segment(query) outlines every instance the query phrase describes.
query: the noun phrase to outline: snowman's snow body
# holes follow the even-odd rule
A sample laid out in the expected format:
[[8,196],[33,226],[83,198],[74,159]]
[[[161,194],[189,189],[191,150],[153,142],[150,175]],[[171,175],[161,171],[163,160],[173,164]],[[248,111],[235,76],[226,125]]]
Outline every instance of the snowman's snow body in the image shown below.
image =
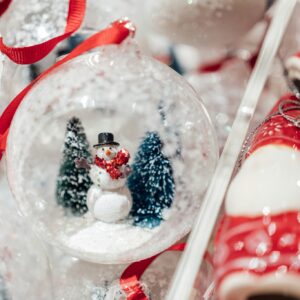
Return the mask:
[[95,218],[104,222],[110,223],[115,222],[126,217],[131,209],[132,203],[130,193],[128,188],[124,187],[113,190],[104,190],[96,185],[92,185],[88,192],[88,201],[87,203],[89,210]]
[[[92,165],[90,171],[90,176],[93,183],[88,192],[87,197],[87,205],[94,218],[104,222],[113,223],[125,218],[130,212],[132,205],[132,200],[130,192],[126,185],[126,176],[122,176],[114,180],[106,170],[96,165]],[[118,152],[117,146],[113,145],[106,145],[108,146],[103,146],[98,149],[96,155],[100,158],[104,159],[108,161],[114,158]],[[124,175],[126,166],[121,166],[120,170]]]

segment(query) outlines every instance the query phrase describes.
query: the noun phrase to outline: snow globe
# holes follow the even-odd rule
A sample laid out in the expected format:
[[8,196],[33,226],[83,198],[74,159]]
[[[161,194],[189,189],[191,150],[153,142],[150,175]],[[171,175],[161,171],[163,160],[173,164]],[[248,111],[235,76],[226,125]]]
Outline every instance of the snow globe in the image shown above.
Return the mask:
[[193,89],[182,77],[165,65],[141,53],[133,40],[129,39],[119,46],[115,45],[102,46],[97,50],[70,60],[54,70],[36,84],[24,99],[17,112],[11,125],[6,152],[8,178],[15,199],[21,211],[34,225],[35,231],[46,241],[59,248],[64,252],[87,261],[108,264],[127,263],[151,256],[169,247],[189,232],[214,169],[218,156],[218,148],[215,134],[206,111]]

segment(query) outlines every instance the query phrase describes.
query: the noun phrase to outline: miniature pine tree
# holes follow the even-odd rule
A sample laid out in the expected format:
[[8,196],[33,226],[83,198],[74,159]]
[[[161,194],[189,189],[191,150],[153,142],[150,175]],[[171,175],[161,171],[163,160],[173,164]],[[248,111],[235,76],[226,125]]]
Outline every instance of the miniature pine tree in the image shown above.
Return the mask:
[[68,121],[66,131],[63,154],[63,157],[58,176],[57,181],[56,196],[58,204],[66,208],[70,209],[73,214],[78,215],[84,214],[88,209],[86,203],[87,192],[92,183],[87,169],[81,168],[77,168],[75,164],[76,159],[82,158],[91,161],[91,155],[89,151],[89,145],[82,125],[80,121],[77,117],[73,117]]
[[148,132],[140,145],[132,166],[132,172],[128,180],[128,186],[132,194],[133,204],[131,212],[135,225],[152,228],[159,225],[163,218],[163,209],[171,207],[174,196],[175,186],[172,167],[170,161],[162,152],[163,145],[157,132]]

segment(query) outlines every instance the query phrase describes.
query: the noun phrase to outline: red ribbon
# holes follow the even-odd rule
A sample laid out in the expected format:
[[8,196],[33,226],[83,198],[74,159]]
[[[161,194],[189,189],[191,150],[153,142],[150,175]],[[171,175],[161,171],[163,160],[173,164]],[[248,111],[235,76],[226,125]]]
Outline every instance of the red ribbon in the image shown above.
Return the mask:
[[[154,260],[162,254],[169,251],[178,251],[183,252],[186,246],[186,243],[180,243],[172,246],[163,251],[158,254],[146,259],[133,263],[127,267],[120,277],[120,285],[122,289],[126,294],[128,300],[150,300],[145,294],[141,286],[139,281],[144,273]],[[209,252],[207,250],[203,258],[213,266],[213,260]]]
[[120,283],[121,287],[127,296],[127,300],[148,300],[150,299],[146,296],[141,287],[139,281],[141,277],[146,270],[151,264],[154,260],[162,254],[169,251],[182,251],[185,249],[186,243],[181,243],[172,246],[158,254],[144,260],[139,261],[132,264],[128,266],[122,274],[120,279]]
[[198,72],[201,73],[208,73],[217,72],[224,67],[224,65],[230,61],[235,60],[236,58],[232,56],[228,55],[226,56],[221,58],[214,61],[209,62],[203,65],[200,65],[199,69],[198,67]]
[[[78,30],[83,20],[85,14],[86,2],[85,0],[70,0],[68,13],[66,27],[63,34],[41,43],[35,45],[23,47],[12,47],[8,46],[4,43],[3,38],[0,38],[0,51],[9,57],[13,62],[20,64],[32,64],[40,60],[46,56],[58,43],[67,38],[71,35]],[[0,15],[3,8],[6,10],[5,5],[5,3],[11,1],[5,1],[0,7]]]
[[96,47],[111,44],[119,44],[130,35],[134,33],[134,29],[130,27],[129,21],[124,21],[120,20],[115,22],[108,28],[95,34],[83,42],[79,45],[71,52],[44,72],[33,81],[15,97],[12,101],[7,107],[3,113],[0,118],[0,160],[6,148],[6,142],[10,126],[15,113],[23,99],[35,84],[42,79],[59,66],[66,62],[83,53]]
[[7,10],[12,1],[13,0],[2,0],[0,3],[0,16]]
[[[221,70],[226,64],[235,60],[240,59],[236,56],[234,56],[229,54],[225,56],[214,61],[212,61],[200,66],[197,71],[200,73],[208,73],[217,72]],[[255,64],[258,57],[258,54],[260,50],[260,46],[259,49],[255,52],[247,59],[245,61],[251,71],[253,69]]]

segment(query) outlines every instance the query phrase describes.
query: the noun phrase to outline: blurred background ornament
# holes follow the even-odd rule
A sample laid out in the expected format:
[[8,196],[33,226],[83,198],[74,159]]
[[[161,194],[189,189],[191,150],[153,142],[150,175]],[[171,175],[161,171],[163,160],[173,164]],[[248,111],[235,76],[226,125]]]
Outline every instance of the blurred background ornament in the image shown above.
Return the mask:
[[[57,45],[46,57],[36,63],[24,66],[20,65],[18,66],[5,57],[4,63],[5,75],[2,79],[1,84],[1,96],[3,107],[0,106],[0,113],[4,108],[17,93],[40,74],[54,64],[58,58],[74,49],[83,40],[107,26],[112,22],[120,18],[129,17],[139,26],[139,32],[137,35],[141,46],[145,51],[150,51],[144,30],[142,18],[139,12],[141,4],[138,0],[121,0],[105,1],[87,0],[84,20],[79,30],[66,40]],[[32,0],[24,1],[14,0],[5,12],[0,18],[0,32],[6,45],[13,47],[17,47],[30,46],[45,42],[64,33],[67,23],[69,0],[40,1]]]
[[[233,121],[241,99],[244,93],[251,70],[248,64],[242,60],[234,59],[227,62],[218,71],[196,72],[187,73],[185,77],[195,89],[201,97],[212,119],[214,125],[217,131],[220,149],[222,149],[230,132]],[[270,110],[273,104],[276,99],[276,95],[267,87],[264,91],[254,117],[254,124],[260,121],[263,116]]]
[[249,68],[243,62],[237,61],[229,62],[218,72],[203,72],[205,73],[196,72],[185,75],[186,79],[191,83],[203,100],[211,116],[217,131],[221,148],[223,146],[231,129],[231,126],[237,109],[244,92],[250,72]]
[[190,45],[200,48],[206,48],[209,52],[214,49],[227,47],[238,41],[242,37],[260,20],[262,19],[266,11],[272,3],[272,1],[268,1],[254,0],[256,1],[244,0],[215,0],[211,1],[205,0],[196,1],[190,0],[183,1],[179,0],[174,1],[168,0],[160,1],[147,1],[147,19],[148,25],[156,31],[168,37],[172,42]]
[[268,79],[269,87],[276,94],[278,98],[289,90],[287,79],[284,75],[284,66],[287,60],[293,55],[299,51],[300,47],[300,37],[298,29],[300,25],[299,18],[300,8],[300,4],[298,1],[297,3],[291,19],[284,36],[279,50],[277,59],[274,63],[273,68]]

